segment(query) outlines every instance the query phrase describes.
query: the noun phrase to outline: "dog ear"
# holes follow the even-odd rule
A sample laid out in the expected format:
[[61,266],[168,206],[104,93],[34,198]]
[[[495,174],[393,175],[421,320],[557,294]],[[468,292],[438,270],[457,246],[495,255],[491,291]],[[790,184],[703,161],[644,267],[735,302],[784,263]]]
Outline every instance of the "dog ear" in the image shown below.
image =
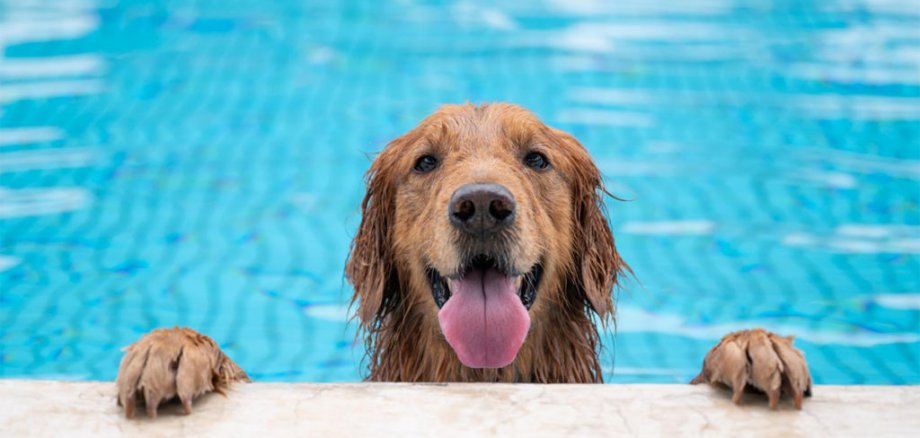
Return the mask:
[[383,316],[398,288],[398,281],[392,251],[392,230],[395,213],[396,192],[395,181],[398,171],[397,162],[400,146],[408,141],[408,134],[391,141],[375,159],[365,176],[367,189],[361,205],[362,215],[361,222],[351,246],[349,257],[346,266],[346,277],[355,289],[351,305],[358,304],[357,314],[363,326],[368,327]]
[[573,203],[575,251],[575,283],[582,294],[585,301],[597,314],[603,318],[614,313],[613,290],[619,276],[626,272],[630,272],[629,268],[621,258],[615,247],[614,239],[605,215],[606,211],[603,196],[609,194],[604,188],[600,173],[587,151],[572,135],[553,128],[553,133],[560,139],[567,156],[571,160],[570,173]]

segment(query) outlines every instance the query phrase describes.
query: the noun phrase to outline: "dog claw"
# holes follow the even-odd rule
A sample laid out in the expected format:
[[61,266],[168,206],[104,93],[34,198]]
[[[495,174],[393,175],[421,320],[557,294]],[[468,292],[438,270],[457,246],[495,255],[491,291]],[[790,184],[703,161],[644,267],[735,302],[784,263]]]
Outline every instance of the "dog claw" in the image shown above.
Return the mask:
[[221,351],[213,340],[192,330],[183,328],[154,330],[126,348],[126,353],[120,365],[116,384],[118,393],[117,404],[122,407],[127,418],[133,418],[137,404],[145,405],[147,416],[156,419],[158,406],[164,401],[176,398],[180,399],[185,414],[192,413],[192,403],[195,398],[212,390],[221,393],[235,381],[250,381],[246,373]]
[[721,384],[732,388],[732,402],[740,405],[745,389],[755,388],[766,394],[771,408],[776,409],[782,396],[792,396],[796,409],[801,409],[803,397],[811,395],[811,379],[805,359],[801,351],[792,346],[793,338],[780,336],[760,329],[737,331],[726,336],[708,352],[704,360],[702,372],[689,383],[694,384],[704,383]]
[[146,407],[146,413],[149,418],[154,419],[157,417],[157,404],[147,404]]
[[126,418],[130,419],[134,417],[134,414],[135,406],[133,402],[125,405],[124,408]]

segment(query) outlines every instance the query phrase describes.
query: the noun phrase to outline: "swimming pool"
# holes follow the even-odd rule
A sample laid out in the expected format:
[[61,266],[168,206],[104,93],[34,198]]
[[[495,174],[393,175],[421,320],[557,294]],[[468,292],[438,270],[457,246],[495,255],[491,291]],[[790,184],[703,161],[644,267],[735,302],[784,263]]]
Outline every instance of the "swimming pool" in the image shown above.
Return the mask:
[[698,370],[704,354],[722,334],[739,327],[762,326],[797,337],[818,384],[920,384],[920,32],[920,8],[903,1],[865,0],[747,2],[724,0],[602,2],[587,0],[536,2],[294,1],[0,0],[0,377],[114,379],[122,347],[153,327],[191,326],[213,337],[257,380],[343,381],[360,379],[362,350],[347,319],[350,291],[342,272],[371,155],[442,103],[508,101],[527,106],[552,125],[570,131],[591,150],[612,192],[628,201],[607,201],[618,247],[637,275],[619,291],[617,333],[609,333],[604,358],[609,382],[687,382]]

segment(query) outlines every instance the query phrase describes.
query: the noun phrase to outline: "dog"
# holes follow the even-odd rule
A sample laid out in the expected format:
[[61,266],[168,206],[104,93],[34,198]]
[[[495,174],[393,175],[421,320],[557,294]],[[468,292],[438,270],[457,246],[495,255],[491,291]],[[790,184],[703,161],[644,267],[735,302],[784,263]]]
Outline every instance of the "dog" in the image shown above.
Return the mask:
[[[353,304],[365,344],[368,381],[450,382],[601,383],[604,377],[598,356],[601,340],[599,329],[614,320],[613,288],[630,270],[617,251],[605,213],[603,179],[588,152],[572,135],[546,125],[528,110],[510,103],[445,105],[412,130],[389,143],[374,160],[367,174],[367,190],[361,205],[362,217],[346,266],[346,277],[354,287]],[[140,403],[153,418],[161,401],[178,398],[189,414],[195,397],[209,391],[222,392],[235,382],[248,381],[247,375],[208,337],[187,328],[157,329],[126,348],[116,381],[119,404],[129,418]],[[691,382],[729,385],[736,404],[747,387],[765,391],[773,408],[785,393],[801,408],[803,395],[810,395],[811,380],[803,354],[792,345],[792,340],[758,329],[730,333],[706,355],[702,372]]]

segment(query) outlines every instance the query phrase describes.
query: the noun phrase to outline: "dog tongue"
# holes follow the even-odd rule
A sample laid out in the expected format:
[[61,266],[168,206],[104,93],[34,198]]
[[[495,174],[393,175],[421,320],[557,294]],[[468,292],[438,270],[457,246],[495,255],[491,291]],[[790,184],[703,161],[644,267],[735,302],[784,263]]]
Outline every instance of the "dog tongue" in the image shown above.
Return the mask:
[[457,354],[461,362],[469,368],[500,368],[508,365],[513,361],[527,334],[530,323],[528,313],[518,296],[514,279],[494,269],[474,269],[461,279],[451,281],[451,296],[438,313],[441,328],[448,342]]

